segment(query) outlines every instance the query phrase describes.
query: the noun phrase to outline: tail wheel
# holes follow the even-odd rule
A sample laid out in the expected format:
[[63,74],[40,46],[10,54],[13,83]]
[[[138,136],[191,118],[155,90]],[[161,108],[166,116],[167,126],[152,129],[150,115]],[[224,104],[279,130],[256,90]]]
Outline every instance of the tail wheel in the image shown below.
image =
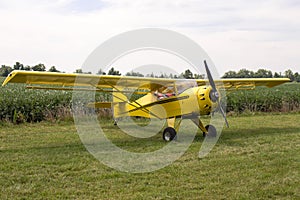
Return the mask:
[[217,136],[217,132],[215,127],[212,125],[209,125],[205,126],[205,128],[206,129],[208,133],[204,133],[203,131],[203,137],[207,137],[205,136],[212,137],[216,137]]
[[168,128],[164,129],[163,135],[163,139],[168,142],[174,140],[176,138],[176,134],[177,134],[175,129],[171,127],[166,127]]

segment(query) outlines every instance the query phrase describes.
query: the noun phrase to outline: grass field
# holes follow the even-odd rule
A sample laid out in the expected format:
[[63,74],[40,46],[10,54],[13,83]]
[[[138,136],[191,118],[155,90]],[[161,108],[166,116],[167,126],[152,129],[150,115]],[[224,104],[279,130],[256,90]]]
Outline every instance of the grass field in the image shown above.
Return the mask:
[[[229,117],[231,128],[225,128],[217,144],[209,155],[202,159],[198,158],[199,149],[203,140],[201,134],[197,135],[193,143],[186,153],[178,160],[169,166],[155,172],[138,174],[131,174],[117,171],[107,167],[102,164],[86,151],[79,138],[72,122],[49,123],[45,122],[30,124],[13,125],[6,123],[0,125],[0,182],[1,188],[0,199],[52,199],[56,198],[63,199],[300,199],[300,193],[299,189],[300,181],[299,171],[300,167],[300,114],[278,114],[274,115],[268,114],[249,116]],[[149,140],[132,140],[128,137],[124,137],[117,128],[110,123],[105,123],[103,128],[110,131],[118,140],[130,145],[131,150],[138,152],[142,150],[144,146],[150,146],[154,148],[158,148],[165,144],[159,135]]]

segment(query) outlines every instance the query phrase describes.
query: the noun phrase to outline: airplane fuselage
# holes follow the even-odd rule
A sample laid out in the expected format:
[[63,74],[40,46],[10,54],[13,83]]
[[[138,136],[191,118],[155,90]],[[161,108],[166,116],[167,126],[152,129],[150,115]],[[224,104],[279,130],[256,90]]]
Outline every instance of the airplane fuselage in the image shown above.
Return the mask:
[[176,96],[171,97],[162,99],[158,99],[153,93],[149,93],[133,102],[121,102],[114,105],[114,116],[115,118],[127,116],[136,116],[150,118],[157,118],[164,119],[168,118],[184,116],[193,115],[199,116],[200,115],[208,115],[217,108],[217,102],[215,102],[211,99],[210,94],[212,88],[209,86],[199,86],[197,87],[189,88],[180,94]]

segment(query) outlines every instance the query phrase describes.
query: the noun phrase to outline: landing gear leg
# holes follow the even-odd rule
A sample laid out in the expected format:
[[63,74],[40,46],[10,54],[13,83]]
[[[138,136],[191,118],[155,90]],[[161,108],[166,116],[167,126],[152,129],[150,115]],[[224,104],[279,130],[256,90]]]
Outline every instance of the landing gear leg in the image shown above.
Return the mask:
[[201,120],[199,119],[201,118],[196,117],[198,118],[192,118],[191,120],[203,133],[203,137],[205,137],[207,133],[207,128],[206,130],[207,125],[205,128]]
[[170,118],[166,120],[167,124],[167,128],[164,129],[163,134],[163,138],[164,140],[169,142],[170,141],[174,140],[175,139],[176,141],[177,137],[177,133],[179,130],[180,125],[182,120],[180,117],[180,119],[176,119],[174,116],[174,118]]
[[114,124],[116,127],[117,123],[117,119],[114,119]]
[[206,127],[205,125],[205,130],[206,128],[207,132],[203,132],[203,137],[207,137],[205,136],[212,137],[216,137],[217,136],[217,132],[215,127],[212,125],[207,125]]

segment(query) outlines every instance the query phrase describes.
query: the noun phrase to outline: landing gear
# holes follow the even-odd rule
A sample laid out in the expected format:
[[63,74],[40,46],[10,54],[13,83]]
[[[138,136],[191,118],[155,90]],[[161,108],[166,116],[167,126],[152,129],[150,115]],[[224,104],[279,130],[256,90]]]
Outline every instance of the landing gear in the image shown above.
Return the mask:
[[117,125],[117,120],[114,120],[114,125],[117,126],[118,124]]
[[210,137],[216,137],[217,136],[217,132],[215,127],[212,125],[208,125],[204,127],[206,128],[204,129],[206,129],[208,133],[203,132],[203,137],[207,137],[205,136]]
[[173,140],[176,139],[176,131],[175,129],[171,127],[168,127],[164,129],[163,134],[163,139],[168,142]]

